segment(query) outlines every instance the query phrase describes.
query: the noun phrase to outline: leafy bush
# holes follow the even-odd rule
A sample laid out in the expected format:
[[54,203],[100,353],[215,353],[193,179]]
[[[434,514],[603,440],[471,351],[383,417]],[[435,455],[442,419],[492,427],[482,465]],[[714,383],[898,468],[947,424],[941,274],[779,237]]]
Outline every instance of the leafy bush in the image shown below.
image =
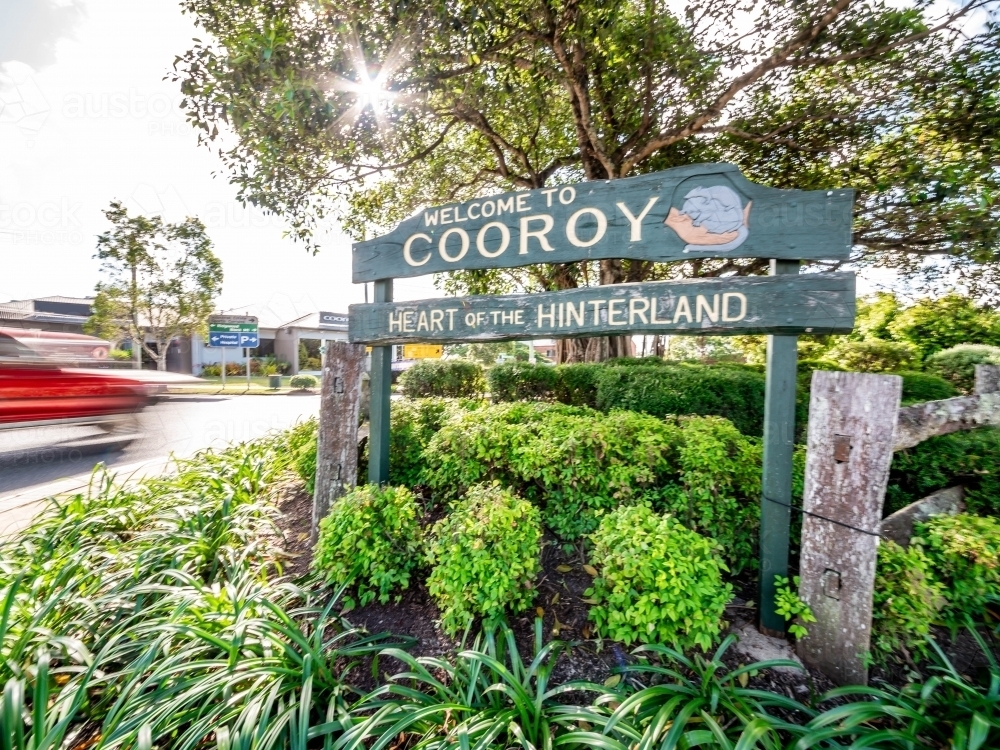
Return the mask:
[[903,371],[895,373],[903,378],[902,397],[902,403],[919,403],[928,401],[941,400],[958,396],[958,391],[951,383],[936,375],[927,373]]
[[919,350],[922,358],[926,359],[937,352],[964,344],[1000,345],[1000,317],[988,308],[979,308],[970,297],[951,293],[937,299],[921,299],[911,306],[896,313],[886,326],[887,332],[893,339],[909,343]]
[[319,534],[313,555],[312,568],[325,580],[338,586],[345,585],[356,591],[362,607],[377,597],[384,605],[394,591],[408,588],[411,575],[419,560],[422,534],[419,520],[421,510],[413,494],[405,487],[380,487],[376,485],[363,485],[355,488],[334,503],[328,515],[321,520]]
[[528,438],[539,422],[554,414],[582,413],[577,409],[555,404],[516,402],[483,407],[474,414],[461,414],[444,425],[431,440],[423,454],[425,462],[424,481],[435,492],[435,496],[445,499],[455,499],[475,484],[495,481],[518,490],[524,484],[512,470],[509,464],[515,445]]
[[499,487],[482,485],[469,490],[465,498],[454,505],[449,515],[434,524],[426,558],[433,568],[427,582],[428,590],[441,610],[441,626],[451,635],[467,626],[473,618],[482,616],[487,623],[495,622],[508,610],[515,613],[523,611],[529,607],[535,595],[533,581],[539,570],[542,533],[538,510],[528,502]]
[[424,452],[426,484],[440,497],[454,497],[473,484],[495,480],[541,506],[546,524],[564,539],[573,540],[596,529],[600,513],[643,499],[653,502],[658,509],[672,511],[691,528],[719,540],[734,570],[754,567],[759,512],[761,451],[759,443],[742,435],[729,423],[717,417],[684,417],[666,420],[631,412],[602,413],[579,407],[525,402],[485,407],[473,414],[456,416],[435,435]]
[[732,587],[722,582],[722,572],[728,570],[717,554],[717,543],[685,528],[673,517],[657,515],[647,504],[622,507],[605,516],[591,539],[594,545],[589,559],[599,572],[587,594],[597,602],[590,610],[590,616],[603,636],[630,643],[637,641],[670,644],[677,648],[699,647],[706,651],[720,634],[724,609],[732,594]]
[[527,400],[551,400],[554,396],[559,377],[556,367],[516,362],[507,362],[490,368],[487,372],[487,385],[493,402]]
[[859,341],[843,340],[824,356],[849,371],[880,373],[911,369],[917,358],[917,352],[910,344],[876,339],[869,339]]
[[924,369],[950,382],[963,393],[971,393],[974,385],[975,365],[979,364],[996,365],[1000,366],[1000,347],[983,345],[963,344],[937,352],[928,357],[924,363]]
[[[406,399],[393,401],[390,412],[389,459],[389,484],[417,487],[425,483],[424,471],[425,461],[423,452],[434,435],[453,417],[479,408],[484,402],[466,399],[427,398],[423,399]],[[359,462],[359,477],[367,473],[370,445],[366,440]]]
[[986,604],[1000,594],[1000,522],[996,518],[961,514],[953,516],[936,516],[917,526],[915,543],[922,545],[927,558],[936,576],[944,586],[947,603],[942,611],[944,622],[954,629],[964,624],[966,617],[978,618],[984,615]]
[[662,417],[668,415],[713,415],[727,418],[743,434],[757,436],[762,435],[765,383],[763,374],[747,369],[723,366],[657,366],[606,367],[596,374],[596,407],[601,410],[626,409]]
[[788,629],[789,633],[796,638],[802,638],[808,635],[808,630],[804,625],[817,622],[811,608],[801,599],[796,591],[792,590],[792,585],[798,588],[800,584],[800,577],[794,576],[791,586],[787,577],[775,575],[775,612],[791,624]]
[[475,363],[461,360],[423,360],[412,366],[400,375],[398,383],[402,394],[411,398],[428,397],[478,398],[482,395],[484,388],[483,370],[481,366]]
[[939,612],[945,603],[943,586],[936,579],[929,560],[920,546],[915,544],[904,549],[892,541],[884,540],[879,544],[873,604],[872,653],[879,661],[899,652],[914,652],[926,658],[931,625],[936,621]]
[[111,349],[109,352],[109,358],[114,361],[124,362],[125,361],[131,361],[133,358],[133,354],[131,350]]
[[886,512],[891,513],[938,490],[958,484],[965,486],[965,501],[971,513],[1000,515],[1000,428],[986,427],[932,438],[911,448],[894,453],[886,499]]
[[290,385],[292,388],[303,389],[309,389],[314,388],[319,384],[316,376],[299,374],[294,376],[290,380]]

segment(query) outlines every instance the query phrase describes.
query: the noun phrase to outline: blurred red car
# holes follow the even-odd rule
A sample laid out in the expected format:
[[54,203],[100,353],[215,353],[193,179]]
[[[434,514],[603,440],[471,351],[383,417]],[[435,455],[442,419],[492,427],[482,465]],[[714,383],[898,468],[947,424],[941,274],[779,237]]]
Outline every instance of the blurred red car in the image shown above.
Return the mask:
[[8,327],[0,327],[0,350],[3,350],[3,339],[12,339],[22,344],[41,357],[76,360],[83,359],[104,360],[108,358],[112,343],[96,337],[80,334]]
[[116,428],[149,403],[150,399],[146,384],[125,379],[111,372],[85,371],[42,364],[17,365],[0,363],[0,428],[32,427],[56,424],[95,424],[107,429]]
[[19,428],[58,424],[94,424],[110,430],[129,423],[132,416],[150,402],[149,386],[141,381],[129,379],[120,371],[82,370],[74,368],[63,368],[40,357],[37,352],[11,336],[0,333],[0,428]]

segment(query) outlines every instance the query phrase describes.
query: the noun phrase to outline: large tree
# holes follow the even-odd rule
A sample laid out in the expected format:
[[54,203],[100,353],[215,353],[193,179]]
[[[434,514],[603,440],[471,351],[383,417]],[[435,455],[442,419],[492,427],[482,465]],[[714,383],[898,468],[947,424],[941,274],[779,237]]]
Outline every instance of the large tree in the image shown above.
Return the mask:
[[[295,235],[313,245],[315,229],[333,212],[356,237],[371,236],[425,205],[507,190],[582,180],[615,179],[695,162],[728,159],[761,184],[812,189],[849,186],[858,190],[855,261],[896,267],[907,273],[957,271],[978,291],[995,288],[998,275],[1000,128],[1000,32],[992,23],[993,0],[974,0],[934,18],[925,0],[904,7],[875,0],[803,0],[799,2],[696,0],[684,7],[659,0],[432,0],[425,2],[326,0],[185,0],[183,6],[210,35],[175,62],[190,115],[208,142],[216,143],[243,198],[287,216]],[[607,260],[597,263],[457,273],[445,281],[449,289],[480,292],[567,287],[678,276],[762,273],[763,260],[695,261],[671,264]],[[621,353],[622,341],[613,341],[592,356]],[[569,346],[563,359],[582,358],[582,350]],[[927,266],[929,255],[948,262]]]
[[113,338],[128,337],[133,343],[140,342],[147,355],[156,361],[159,370],[165,370],[168,347],[176,337],[204,332],[206,321],[221,290],[222,276],[221,262],[212,251],[212,244],[201,221],[190,217],[179,223],[166,223],[159,217],[132,216],[120,202],[112,202],[105,214],[113,228],[97,237],[97,258],[102,261],[102,271],[108,277],[97,285],[94,313],[85,326],[88,331]]

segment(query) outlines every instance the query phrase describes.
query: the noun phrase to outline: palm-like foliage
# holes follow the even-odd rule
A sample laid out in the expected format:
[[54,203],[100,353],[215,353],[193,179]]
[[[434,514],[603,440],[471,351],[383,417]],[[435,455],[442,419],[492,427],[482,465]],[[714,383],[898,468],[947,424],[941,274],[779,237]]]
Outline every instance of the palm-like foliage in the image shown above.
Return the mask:
[[[629,674],[652,675],[651,683],[626,698],[613,698],[619,703],[602,728],[602,745],[610,750],[668,750],[697,747],[743,750],[759,746],[771,750],[783,748],[789,739],[801,734],[802,728],[793,719],[814,716],[815,712],[794,700],[778,694],[746,687],[750,673],[774,667],[801,668],[797,662],[785,660],[771,660],[729,670],[721,658],[736,639],[730,634],[709,658],[696,654],[692,659],[664,645],[642,646],[634,652],[637,656],[652,654],[660,657],[661,664],[644,663],[629,669]],[[597,738],[580,734],[579,740]],[[613,700],[607,696],[598,702]]]
[[957,670],[935,641],[930,640],[935,665],[931,667],[932,675],[922,683],[912,683],[901,688],[887,687],[882,689],[858,686],[837,688],[825,694],[820,700],[855,699],[817,715],[806,727],[806,734],[795,744],[795,750],[817,747],[840,746],[910,750],[917,748],[952,748],[956,750],[979,750],[1000,746],[1000,668],[990,649],[975,629],[969,629],[985,654],[988,664],[986,681],[977,683]]
[[381,750],[403,739],[411,750],[459,747],[463,750],[483,750],[496,747],[519,747],[525,750],[548,750],[580,722],[603,721],[607,714],[599,708],[564,705],[555,699],[576,692],[606,692],[602,686],[581,682],[569,682],[552,688],[549,683],[554,663],[566,644],[554,641],[542,646],[542,620],[536,620],[533,660],[522,662],[512,631],[504,624],[488,628],[475,641],[472,648],[461,651],[452,663],[438,658],[414,657],[398,649],[386,649],[381,655],[398,659],[407,667],[354,706],[352,723],[335,745],[335,750]]
[[4,685],[0,711],[0,750],[54,750],[82,737],[98,748],[135,747],[192,748],[212,739],[220,748],[303,748],[322,736],[328,745],[339,729],[338,718],[354,700],[340,677],[359,657],[377,652],[390,643],[384,635],[367,637],[347,627],[331,613],[338,597],[318,608],[309,591],[279,577],[281,560],[273,506],[266,497],[268,487],[289,465],[293,433],[182,461],[176,475],[121,489],[107,476],[97,477],[89,493],[51,504],[50,510],[18,539],[0,546],[0,683]]

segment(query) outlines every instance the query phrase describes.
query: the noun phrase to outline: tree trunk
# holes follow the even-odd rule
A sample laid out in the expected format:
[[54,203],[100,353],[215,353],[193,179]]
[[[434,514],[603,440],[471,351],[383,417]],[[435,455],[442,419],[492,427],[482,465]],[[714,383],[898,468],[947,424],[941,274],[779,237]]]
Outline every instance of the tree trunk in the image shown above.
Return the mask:
[[[635,348],[631,336],[604,336],[586,338],[557,340],[556,345],[556,363],[601,362],[611,358],[635,356]],[[607,259],[600,261],[600,286],[621,283],[626,279],[620,259]],[[559,277],[556,278],[557,288],[572,288],[559,286]]]

